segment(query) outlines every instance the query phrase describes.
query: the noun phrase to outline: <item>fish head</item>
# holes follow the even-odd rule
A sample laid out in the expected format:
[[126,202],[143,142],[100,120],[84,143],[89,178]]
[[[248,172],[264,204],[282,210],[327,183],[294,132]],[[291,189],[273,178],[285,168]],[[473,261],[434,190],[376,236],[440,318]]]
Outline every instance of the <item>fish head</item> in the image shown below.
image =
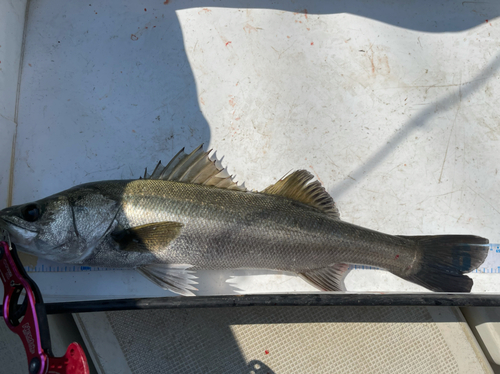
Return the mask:
[[78,242],[73,225],[73,219],[72,210],[67,196],[61,195],[21,205],[13,206],[0,211],[0,226],[8,232],[11,240],[16,246],[21,251],[52,260],[59,261],[67,260],[78,247]]
[[77,263],[87,257],[97,245],[108,229],[111,229],[113,218],[116,213],[116,209],[112,212],[110,204],[115,202],[103,201],[99,200],[99,196],[89,195],[89,191],[83,190],[70,190],[50,197],[26,204],[9,207],[0,211],[0,227],[9,233],[11,242],[21,251],[46,259],[58,262]]

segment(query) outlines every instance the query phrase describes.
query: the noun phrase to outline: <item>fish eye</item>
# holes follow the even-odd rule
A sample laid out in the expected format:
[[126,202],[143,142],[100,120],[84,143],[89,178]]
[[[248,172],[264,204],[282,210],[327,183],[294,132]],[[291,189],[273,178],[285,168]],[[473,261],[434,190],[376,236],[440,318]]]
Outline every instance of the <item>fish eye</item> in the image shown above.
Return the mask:
[[29,222],[34,222],[38,220],[40,215],[40,210],[37,205],[33,204],[29,204],[22,209],[21,214],[23,219]]

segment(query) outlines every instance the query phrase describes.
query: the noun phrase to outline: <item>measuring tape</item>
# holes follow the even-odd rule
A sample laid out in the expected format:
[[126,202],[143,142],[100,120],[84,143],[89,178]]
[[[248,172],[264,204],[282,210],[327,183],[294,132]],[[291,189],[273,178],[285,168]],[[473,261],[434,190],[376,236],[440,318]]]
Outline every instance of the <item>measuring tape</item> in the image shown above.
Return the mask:
[[484,263],[477,269],[472,272],[475,273],[500,273],[500,244],[489,244],[489,252],[487,257]]
[[95,267],[75,265],[61,264],[45,260],[38,259],[36,266],[26,266],[24,267],[27,272],[71,272],[94,271],[101,271],[118,270],[118,269],[103,267]]
[[[45,260],[39,259],[36,266],[26,266],[25,269],[28,272],[72,272],[118,270],[118,269],[103,267],[95,267],[75,265],[60,264]],[[473,273],[500,273],[500,244],[489,244],[489,252],[485,261],[481,266],[481,267],[473,271]],[[352,265],[348,268],[351,270],[377,270],[380,268],[364,265]]]

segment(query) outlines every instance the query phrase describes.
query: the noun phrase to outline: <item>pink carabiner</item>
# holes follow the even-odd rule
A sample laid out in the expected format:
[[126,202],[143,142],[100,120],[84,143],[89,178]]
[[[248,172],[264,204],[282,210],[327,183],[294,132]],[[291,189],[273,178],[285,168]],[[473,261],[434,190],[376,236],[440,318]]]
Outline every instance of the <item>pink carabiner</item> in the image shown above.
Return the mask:
[[[81,346],[77,343],[70,344],[65,355],[59,358],[53,357],[51,352],[48,325],[46,318],[45,309],[42,298],[37,286],[25,272],[14,250],[10,250],[6,242],[0,242],[0,277],[4,286],[3,317],[9,329],[18,335],[23,343],[27,356],[30,374],[90,374],[85,354]],[[22,306],[17,305],[19,298],[23,289],[26,294]]]

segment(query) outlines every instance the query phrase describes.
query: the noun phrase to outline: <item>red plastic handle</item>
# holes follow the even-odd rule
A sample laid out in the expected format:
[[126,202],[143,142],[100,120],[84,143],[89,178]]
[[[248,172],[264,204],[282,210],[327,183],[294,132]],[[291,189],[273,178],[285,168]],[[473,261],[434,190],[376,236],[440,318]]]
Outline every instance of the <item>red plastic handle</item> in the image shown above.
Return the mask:
[[89,374],[89,369],[85,354],[82,348],[78,343],[74,342],[69,345],[65,355],[61,358],[49,357],[48,372],[47,374]]

